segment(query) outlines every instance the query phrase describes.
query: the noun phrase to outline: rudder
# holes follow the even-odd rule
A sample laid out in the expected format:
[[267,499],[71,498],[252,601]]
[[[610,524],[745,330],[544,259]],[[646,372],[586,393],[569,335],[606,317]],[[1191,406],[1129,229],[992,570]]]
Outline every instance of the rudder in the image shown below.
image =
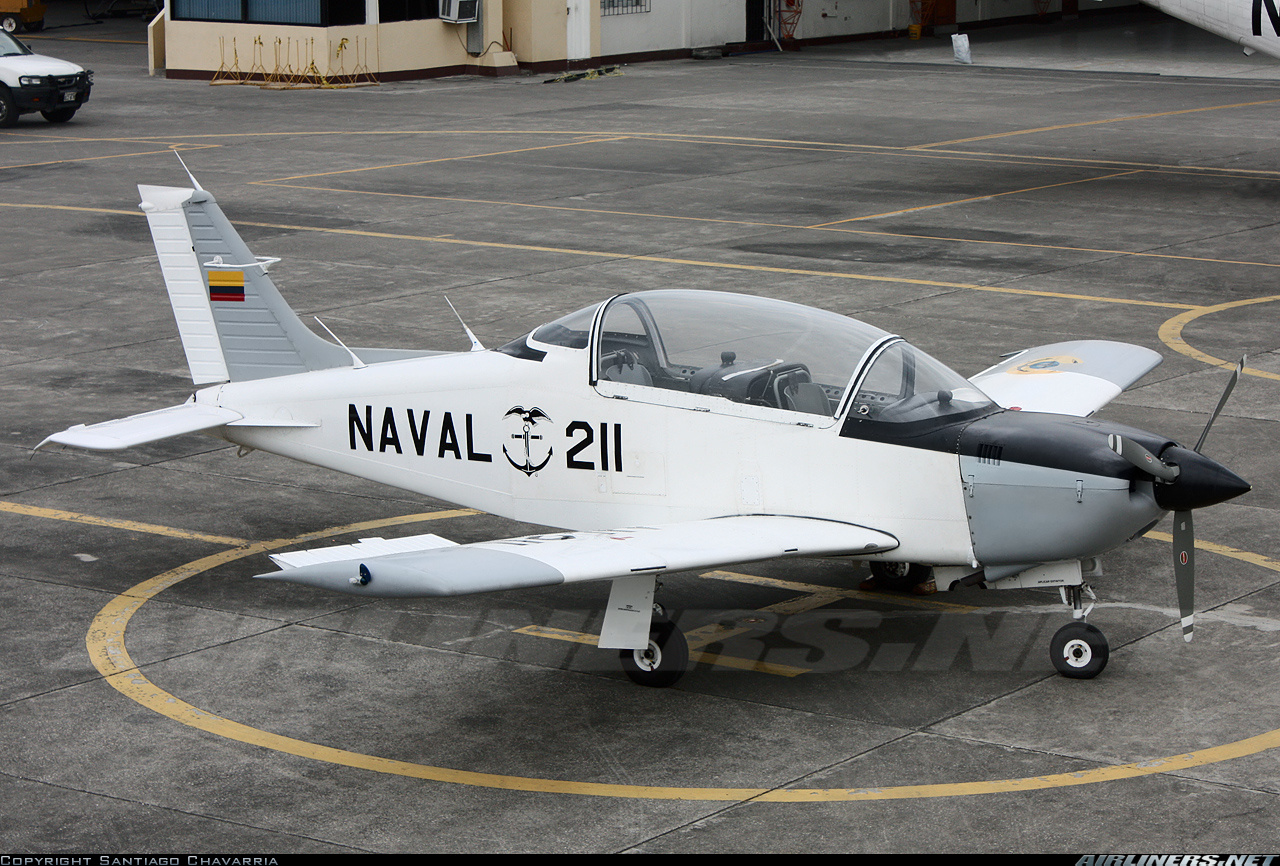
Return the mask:
[[146,214],[193,380],[196,385],[256,379],[351,365],[351,357],[346,350],[311,333],[287,304],[265,271],[272,259],[256,259],[206,190],[138,185],[142,209]]

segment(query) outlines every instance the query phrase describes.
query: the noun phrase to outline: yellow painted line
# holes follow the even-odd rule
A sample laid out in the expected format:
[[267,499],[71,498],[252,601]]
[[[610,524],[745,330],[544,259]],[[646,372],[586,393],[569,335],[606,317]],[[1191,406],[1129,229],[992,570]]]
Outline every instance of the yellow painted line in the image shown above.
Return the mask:
[[665,213],[642,212],[502,200],[491,200],[370,190],[351,190],[331,187],[261,181],[256,183],[291,189],[351,195],[386,197],[569,212],[589,215],[622,216],[671,221],[680,221],[801,230],[811,230],[878,237],[940,241],[961,244],[978,244],[1120,256],[1130,256],[1235,265],[1280,268],[1280,263],[1245,260],[1232,260],[1151,252],[992,240],[847,228],[838,227],[842,221],[814,227],[796,223],[778,223],[693,216]]
[[[1183,770],[1256,754],[1280,747],[1280,730],[1197,751],[1147,761],[1032,777],[972,782],[854,788],[787,789],[621,785],[482,773],[393,760],[320,745],[254,728],[199,709],[151,683],[131,659],[123,640],[130,617],[148,600],[181,581],[222,564],[257,553],[321,537],[366,529],[386,522],[372,521],[320,531],[291,539],[262,542],[200,559],[145,581],[112,599],[96,616],[86,636],[86,647],[95,665],[110,685],[137,703],[185,725],[240,742],[332,764],[426,780],[506,790],[636,799],[738,802],[836,802],[947,797],[1035,790],[1092,784]],[[475,513],[465,509],[392,519],[406,522]]]
[[27,505],[0,500],[0,511],[26,516],[80,523],[183,539],[229,545],[238,547],[250,543],[243,539],[209,534],[128,520],[101,517],[73,512]]
[[131,152],[94,156],[67,158],[15,164],[0,166],[1,169],[33,168],[54,165],[144,156],[149,155],[166,154],[172,152],[169,148],[161,151]]
[[[793,677],[810,671],[810,669],[802,668],[704,652],[690,652],[690,659],[695,662],[788,677]],[[516,633],[528,636],[553,639],[595,647],[598,647],[598,635],[538,625],[531,625],[512,630]],[[715,641],[707,640],[698,645],[705,645]],[[694,642],[690,641],[690,650],[695,648]]]
[[917,154],[934,154],[973,157],[991,157],[990,162],[1016,164],[1041,164],[1053,167],[1135,168],[1155,173],[1193,176],[1216,175],[1233,178],[1272,180],[1280,177],[1280,171],[1272,170],[1190,165],[1172,165],[1164,163],[1152,163],[1127,160],[1097,159],[1080,157],[1042,156],[1031,154],[1012,154],[999,152],[931,150],[923,151],[910,151]]
[[[1195,548],[1242,561],[1274,571],[1280,572],[1280,562],[1261,554],[1229,547],[1212,542],[1196,539]],[[1150,531],[1143,537],[1168,543],[1173,543],[1173,535],[1164,532]]]
[[691,661],[711,666],[718,666],[777,676],[781,676],[790,678],[811,672],[811,669],[792,666],[693,650],[689,653]]
[[418,166],[444,162],[492,157],[600,143],[626,140],[629,136],[622,135],[612,137],[587,139],[587,140],[485,153],[453,156],[401,163],[371,166],[311,174],[285,177],[258,181],[249,181],[253,184],[271,184],[284,181],[305,179],[388,169]]
[[[1183,330],[1189,323],[1203,316],[1241,307],[1280,300],[1280,295],[1272,295],[1228,302],[1216,305],[1196,307],[1170,318],[1160,326],[1158,333],[1159,339],[1173,350],[1209,365],[1227,368],[1234,368],[1235,362],[1220,359],[1203,352],[1189,345],[1182,337]],[[1280,375],[1268,371],[1245,367],[1243,372],[1252,376],[1274,380],[1280,380]]]
[[[880,602],[899,602],[963,613],[975,611],[974,607],[908,596],[888,598],[879,594],[790,581],[725,571],[713,571],[699,575],[705,578],[717,579],[801,593],[798,597],[763,607],[759,611],[788,615],[809,611],[852,598]],[[695,662],[788,677],[809,673],[811,669],[697,651],[703,647],[757,631],[752,625],[725,625],[712,623],[684,633],[691,652],[691,659]],[[537,625],[530,625],[513,630],[522,635],[555,639],[593,646],[598,644],[598,635]]]
[[[787,268],[646,255],[464,239],[441,235],[431,236],[337,228],[244,221],[233,221],[233,225],[294,231],[337,234],[385,239],[414,241],[556,254],[680,265],[685,266],[804,276],[813,276],[933,287],[1126,305],[1188,310],[1204,309],[1196,305],[1114,297],[1067,293],[869,274],[797,268]],[[0,207],[15,207],[48,208],[141,216],[136,212],[97,208],[10,203],[0,202]]]
[[44,204],[0,202],[0,207],[37,209],[44,210],[57,210],[132,216],[146,216],[138,210],[123,210],[92,207]]
[[691,650],[700,649],[713,643],[719,642],[750,633],[756,629],[748,626],[732,627],[714,623],[702,626],[685,633],[686,640]]
[[[1280,263],[1275,263],[1252,260],[1235,260],[1196,256],[1187,256],[1165,253],[1097,248],[1009,241],[978,239],[943,236],[832,227],[819,230],[879,237],[932,240],[963,244],[980,244],[1108,255],[1141,257],[1221,264],[1267,267],[1271,268],[1280,267]],[[800,226],[791,226],[791,228],[803,228]]]
[[847,598],[884,603],[899,604],[945,610],[957,613],[967,613],[979,610],[977,607],[934,600],[930,598],[906,595],[875,593],[852,589],[844,589],[823,585],[817,585],[724,571],[712,571],[699,575],[702,577],[764,586],[793,592],[824,596],[829,595],[838,595]]
[[1196,309],[1195,305],[1069,293],[1065,293],[889,276],[795,268],[787,268],[635,254],[463,239],[441,236],[428,236],[349,229],[241,221],[234,221],[233,225],[248,226],[281,230],[340,234],[387,239],[420,241],[478,247],[508,249],[524,251],[699,267],[806,276],[814,276],[1011,294],[1174,309]]
[[[973,151],[950,151],[937,149],[948,142],[905,146],[760,138],[739,136],[714,136],[688,133],[603,130],[570,130],[451,129],[447,130],[350,130],[264,131],[184,135],[183,140],[286,137],[395,136],[590,136],[627,138],[684,143],[808,150],[965,161],[978,161],[1025,165],[1130,167],[1181,174],[1212,173],[1233,177],[1257,177],[1269,179],[1280,176],[1280,171],[1209,166],[1194,166],[1114,160]],[[129,141],[164,141],[169,137],[136,136],[125,139],[114,137],[74,137],[66,140],[94,142]],[[1041,129],[1014,131],[995,135],[999,137],[1045,131],[1063,127],[1046,127]],[[29,133],[13,130],[0,132],[7,137],[26,137]],[[1118,118],[1085,123],[1110,123],[1133,118]],[[984,137],[959,141],[979,140]]]
[[876,214],[855,217],[827,223],[806,226],[811,229],[826,228],[849,222],[875,219],[891,216],[994,199],[1003,196],[1014,195],[1084,183],[1088,183],[1116,178],[1139,173],[1138,170],[1130,170],[1091,178],[1087,178],[1015,190],[920,206]]
[[534,625],[529,625],[512,630],[515,633],[535,637],[547,638],[596,647],[598,643],[598,635],[546,626]]
[[566,211],[593,215],[626,216],[666,220],[688,221],[775,228],[800,229],[805,227],[797,224],[785,224],[751,221],[625,211],[536,203],[478,199],[368,190],[347,190],[338,188],[260,181],[259,183],[284,188],[321,192],[328,192],[350,195],[380,196],[411,199],[546,210]]
[[777,603],[764,606],[759,610],[785,615],[790,615],[806,612],[844,601],[850,597],[846,592],[837,590],[803,595]]
[[921,149],[1003,138],[1069,129],[1166,117],[1179,115],[1266,105],[1278,103],[1280,99],[1211,106],[1096,120],[1004,132],[911,146],[910,150]]

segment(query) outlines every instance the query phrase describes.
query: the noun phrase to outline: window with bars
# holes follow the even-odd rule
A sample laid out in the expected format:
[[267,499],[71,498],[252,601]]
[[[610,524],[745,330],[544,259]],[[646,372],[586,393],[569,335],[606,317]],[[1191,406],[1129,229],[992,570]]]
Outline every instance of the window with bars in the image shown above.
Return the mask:
[[176,20],[221,21],[273,24],[295,24],[317,26],[337,26],[365,23],[365,0],[172,0],[171,16]]
[[651,11],[652,0],[601,0],[601,15],[606,16],[639,13],[646,13]]

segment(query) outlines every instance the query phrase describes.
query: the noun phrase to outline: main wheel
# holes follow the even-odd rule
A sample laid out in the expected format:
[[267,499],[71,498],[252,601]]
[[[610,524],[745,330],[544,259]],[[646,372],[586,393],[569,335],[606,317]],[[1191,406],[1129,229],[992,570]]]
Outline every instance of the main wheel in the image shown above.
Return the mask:
[[18,29],[19,25],[19,20],[17,17],[10,15],[5,15],[0,20],[0,28],[7,32],[12,33]]
[[1109,657],[1109,645],[1101,631],[1091,624],[1081,621],[1074,621],[1060,628],[1050,643],[1050,657],[1057,671],[1065,677],[1083,679],[1093,678],[1105,668]]
[[656,620],[651,624],[648,645],[644,650],[620,650],[620,659],[623,670],[632,681],[638,684],[653,687],[670,687],[682,677],[688,665],[689,657],[688,644],[683,634],[672,622],[665,620]]
[[63,108],[40,112],[49,123],[63,123],[69,121],[76,113],[78,107]]
[[930,579],[933,570],[927,566],[913,563],[872,561],[869,567],[876,587],[905,591],[909,591],[916,586]]

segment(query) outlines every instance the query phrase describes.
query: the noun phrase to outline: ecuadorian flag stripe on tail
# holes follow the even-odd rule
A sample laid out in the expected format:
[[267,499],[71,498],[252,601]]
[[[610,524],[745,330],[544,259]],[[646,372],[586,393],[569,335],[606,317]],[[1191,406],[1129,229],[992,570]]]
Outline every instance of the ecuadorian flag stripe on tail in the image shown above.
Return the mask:
[[242,302],[245,300],[244,287],[244,271],[232,270],[209,270],[208,275],[210,295],[210,301]]

